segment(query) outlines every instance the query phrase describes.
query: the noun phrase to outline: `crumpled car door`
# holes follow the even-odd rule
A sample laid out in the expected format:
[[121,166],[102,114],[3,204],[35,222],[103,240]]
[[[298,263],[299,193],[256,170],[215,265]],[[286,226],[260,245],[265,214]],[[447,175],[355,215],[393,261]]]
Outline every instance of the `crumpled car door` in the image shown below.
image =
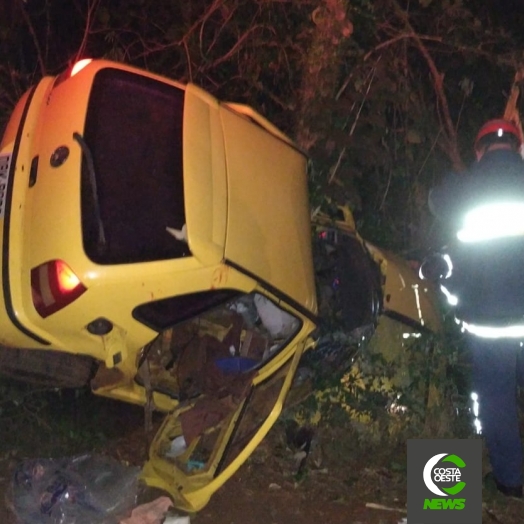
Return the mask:
[[150,457],[143,470],[143,478],[147,484],[168,491],[180,509],[195,511],[203,507],[212,495],[240,466],[252,452],[278,418],[302,353],[310,341],[309,336],[314,326],[310,321],[279,306],[265,295],[256,292],[235,298],[197,317],[165,331],[147,350],[145,356],[149,367],[150,387],[156,393],[178,399],[178,406],[166,416],[150,447]]

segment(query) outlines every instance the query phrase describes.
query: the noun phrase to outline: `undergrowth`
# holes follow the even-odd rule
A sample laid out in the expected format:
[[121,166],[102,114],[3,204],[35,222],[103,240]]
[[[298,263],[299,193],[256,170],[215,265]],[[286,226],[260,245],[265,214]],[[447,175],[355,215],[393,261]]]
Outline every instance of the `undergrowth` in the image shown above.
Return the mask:
[[36,454],[41,457],[66,456],[85,452],[103,451],[111,440],[121,437],[135,425],[143,428],[143,411],[136,407],[94,396],[89,389],[67,389],[39,388],[23,383],[0,378],[0,459],[14,455],[32,457]]
[[[400,326],[387,326],[388,336],[373,337],[356,347],[340,348],[348,354],[349,365],[340,365],[338,370],[333,368],[320,356],[306,356],[303,364],[311,368],[310,390],[304,401],[287,410],[283,417],[284,421],[293,420],[300,424],[313,426],[325,431],[335,428],[344,430],[353,446],[364,447],[366,452],[384,447],[404,446],[407,438],[467,438],[474,437],[469,395],[469,358],[456,327],[447,320],[441,333],[410,333]],[[383,318],[381,322],[393,322]]]

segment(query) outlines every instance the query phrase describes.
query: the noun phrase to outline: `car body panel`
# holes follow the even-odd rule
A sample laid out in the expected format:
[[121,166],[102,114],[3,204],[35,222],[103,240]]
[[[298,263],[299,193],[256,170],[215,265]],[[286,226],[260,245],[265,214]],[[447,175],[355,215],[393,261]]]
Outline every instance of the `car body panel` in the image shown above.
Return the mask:
[[[221,109],[227,164],[229,210],[227,220],[227,232],[225,258],[236,265],[259,277],[290,297],[307,310],[315,311],[316,304],[311,249],[311,231],[307,192],[306,159],[303,154],[283,140],[275,142],[275,137],[258,123],[243,115],[226,107]],[[286,265],[282,264],[279,257],[268,257],[267,253],[286,253]],[[249,242],[255,243],[256,249],[244,249]],[[269,199],[261,199],[260,194],[267,194]],[[272,155],[265,154],[271,147]]]
[[[28,313],[23,307],[22,303],[28,292],[30,297],[29,283],[19,277],[30,272],[24,257],[25,236],[20,233],[30,229],[29,216],[27,209],[31,201],[28,189],[31,160],[34,154],[34,141],[42,129],[38,116],[39,108],[44,105],[53,80],[47,77],[23,96],[16,107],[1,144],[0,155],[10,154],[11,159],[6,190],[4,215],[0,224],[2,228],[2,286],[4,298],[2,302],[5,313],[0,319],[1,341],[24,347],[41,347],[49,344],[45,333],[28,325]],[[7,341],[5,336],[10,330],[15,339]],[[12,331],[13,323],[19,327]]]
[[438,332],[442,329],[442,317],[438,306],[439,302],[433,286],[427,281],[421,279],[407,261],[389,251],[370,246],[377,257],[381,257],[384,262],[385,269],[384,314],[417,328]]
[[186,89],[184,124],[184,166],[192,175],[186,178],[184,187],[186,203],[186,213],[188,233],[188,241],[191,251],[196,258],[213,263],[223,261],[226,232],[227,206],[227,188],[226,163],[219,102],[204,91],[189,83]]

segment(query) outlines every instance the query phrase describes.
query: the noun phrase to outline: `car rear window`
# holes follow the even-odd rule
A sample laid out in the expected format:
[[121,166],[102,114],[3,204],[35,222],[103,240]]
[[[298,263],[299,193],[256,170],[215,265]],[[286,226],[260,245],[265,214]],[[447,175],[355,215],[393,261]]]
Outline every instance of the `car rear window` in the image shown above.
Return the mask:
[[[182,133],[184,101],[184,91],[168,84],[118,69],[107,68],[98,72],[94,79],[85,122],[81,189],[83,244],[88,258],[100,264],[120,264],[179,258],[190,254],[186,243],[175,238],[166,228],[181,230],[185,223],[185,216],[183,192]],[[86,147],[92,158],[92,170],[86,155]]]

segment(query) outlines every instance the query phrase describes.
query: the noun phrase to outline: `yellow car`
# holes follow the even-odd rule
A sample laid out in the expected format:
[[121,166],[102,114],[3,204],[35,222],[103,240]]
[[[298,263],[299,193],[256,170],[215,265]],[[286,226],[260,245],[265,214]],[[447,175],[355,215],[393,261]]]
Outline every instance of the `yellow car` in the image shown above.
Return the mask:
[[100,60],[84,60],[57,77],[45,77],[23,96],[12,113],[0,145],[0,212],[2,275],[0,310],[0,367],[3,374],[60,386],[78,386],[89,382],[95,393],[169,412],[153,441],[143,476],[146,483],[169,491],[179,508],[198,511],[251,453],[277,419],[303,351],[311,345],[317,310],[311,246],[311,230],[307,190],[306,158],[287,137],[250,107],[219,101],[193,84],[185,85],[126,65]]

